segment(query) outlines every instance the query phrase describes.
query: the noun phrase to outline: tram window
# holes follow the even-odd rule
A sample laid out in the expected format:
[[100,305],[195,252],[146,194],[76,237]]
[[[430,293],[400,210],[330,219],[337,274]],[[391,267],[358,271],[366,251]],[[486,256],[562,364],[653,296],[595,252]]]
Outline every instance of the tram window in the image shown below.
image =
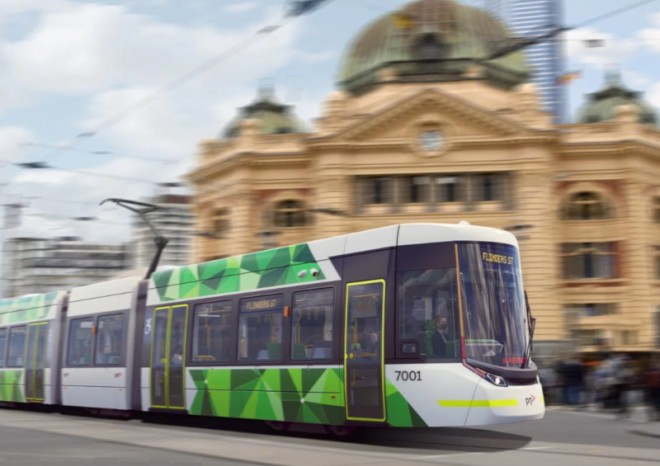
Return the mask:
[[406,271],[398,274],[398,294],[397,333],[398,339],[401,343],[400,351],[403,356],[413,356],[419,354],[434,358],[453,358],[459,356],[459,336],[457,328],[458,318],[458,303],[456,281],[456,271],[453,267],[444,269],[430,269]]
[[230,301],[214,302],[199,304],[195,306],[194,311],[192,350],[192,362],[202,363],[203,362],[227,362],[230,358],[231,339],[232,333],[231,316],[232,306]]
[[91,362],[92,352],[93,326],[93,318],[85,318],[71,320],[68,347],[67,362],[69,366],[89,366]]
[[6,336],[7,330],[6,328],[2,328],[1,330],[0,328],[0,367],[4,367],[5,363],[5,350]]
[[332,359],[332,353],[334,293],[334,289],[330,288],[307,291],[294,293],[293,298],[292,327],[291,332],[292,337],[291,359],[295,360],[318,359]]
[[240,303],[240,311],[238,343],[238,359],[242,361],[281,361],[282,322],[283,306],[283,295],[271,295],[271,296],[243,299]]
[[119,365],[123,364],[122,351],[122,347],[124,340],[124,314],[114,314],[102,316],[98,318],[98,325],[96,333],[96,338],[95,365]]
[[7,361],[7,367],[24,367],[25,336],[26,332],[26,327],[24,326],[11,328],[9,332],[9,347]]

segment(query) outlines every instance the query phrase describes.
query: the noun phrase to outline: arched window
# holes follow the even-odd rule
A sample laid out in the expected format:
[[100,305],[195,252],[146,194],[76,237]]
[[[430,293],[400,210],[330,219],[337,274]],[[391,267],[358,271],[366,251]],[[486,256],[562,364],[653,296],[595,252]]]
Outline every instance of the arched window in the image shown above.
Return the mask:
[[277,203],[274,208],[274,226],[283,228],[298,227],[304,226],[308,224],[308,218],[307,211],[303,202],[296,200],[285,200]]
[[611,217],[611,210],[609,205],[600,194],[593,192],[579,192],[571,196],[563,211],[563,218],[566,220],[584,220],[605,219]]

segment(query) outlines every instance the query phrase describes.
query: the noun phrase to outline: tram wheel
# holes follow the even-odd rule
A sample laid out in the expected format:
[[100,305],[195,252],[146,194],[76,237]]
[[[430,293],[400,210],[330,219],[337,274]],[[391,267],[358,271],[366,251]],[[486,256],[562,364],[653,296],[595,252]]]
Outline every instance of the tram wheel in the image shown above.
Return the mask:
[[339,437],[346,437],[350,436],[354,433],[356,429],[354,426],[342,425],[326,425],[325,427],[328,432],[333,435]]
[[289,429],[290,425],[288,422],[280,421],[265,421],[265,424],[269,427],[274,431],[279,433],[284,432],[285,432]]

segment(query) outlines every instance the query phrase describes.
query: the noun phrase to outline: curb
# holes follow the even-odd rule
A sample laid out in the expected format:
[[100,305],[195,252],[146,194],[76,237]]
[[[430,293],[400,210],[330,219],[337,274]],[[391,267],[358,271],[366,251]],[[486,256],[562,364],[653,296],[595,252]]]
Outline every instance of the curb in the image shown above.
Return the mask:
[[654,433],[641,430],[633,429],[629,430],[628,431],[628,432],[633,434],[652,438],[656,438],[660,439],[660,433]]

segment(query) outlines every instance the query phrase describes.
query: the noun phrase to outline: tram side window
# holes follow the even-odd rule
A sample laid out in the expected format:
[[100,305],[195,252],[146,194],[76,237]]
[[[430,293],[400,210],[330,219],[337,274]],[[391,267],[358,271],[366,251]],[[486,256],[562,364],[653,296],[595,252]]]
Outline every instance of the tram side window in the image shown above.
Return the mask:
[[83,319],[75,319],[71,321],[70,328],[68,345],[67,362],[69,366],[88,366],[91,364],[93,332],[93,318],[85,318]]
[[399,349],[402,354],[413,356],[418,354],[433,358],[454,358],[460,356],[460,341],[458,327],[458,301],[456,281],[456,269],[452,268],[444,269],[430,269],[406,271],[398,273],[398,327],[397,336],[401,343]]
[[238,360],[243,361],[253,361],[264,362],[281,360],[283,298],[281,294],[262,297],[244,299],[240,301],[240,310],[238,344]]
[[95,365],[123,365],[122,348],[124,340],[124,314],[113,314],[99,317],[96,335]]
[[332,359],[333,321],[334,297],[334,289],[330,288],[325,289],[305,291],[294,293],[293,297],[291,358],[295,360],[320,359]]
[[6,328],[2,328],[1,330],[0,328],[0,367],[4,367],[5,363],[5,352],[6,336],[7,330]]
[[194,311],[192,351],[192,362],[200,363],[205,362],[227,362],[230,358],[232,335],[231,315],[232,307],[231,301],[225,301],[223,302],[214,302],[199,304],[195,306]]
[[24,362],[25,340],[26,328],[24,325],[23,326],[11,328],[9,332],[9,347],[7,361],[7,367],[24,367]]

